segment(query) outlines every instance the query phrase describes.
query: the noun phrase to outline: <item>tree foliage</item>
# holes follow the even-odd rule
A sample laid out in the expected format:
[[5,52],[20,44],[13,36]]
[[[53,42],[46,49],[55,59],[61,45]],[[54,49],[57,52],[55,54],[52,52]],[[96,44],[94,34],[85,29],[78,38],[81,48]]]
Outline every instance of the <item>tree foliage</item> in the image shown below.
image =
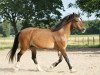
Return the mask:
[[98,17],[100,17],[100,0],[77,0],[76,3],[77,6],[83,11],[87,13],[88,13],[89,16],[91,16],[91,13],[96,13],[94,14]]
[[85,34],[100,34],[100,20],[96,19],[97,20],[93,20],[85,21],[85,24],[87,29]]
[[3,37],[7,37],[10,36],[10,26],[9,21],[5,20],[2,22],[2,31]]
[[[26,27],[30,26],[30,22],[33,20],[34,20],[36,24],[35,23],[36,27],[38,22],[39,25],[39,20],[45,19],[46,20],[57,19],[61,18],[61,14],[59,10],[63,10],[64,9],[63,7],[62,0],[0,0],[0,14],[2,17],[3,18],[9,20],[15,31],[15,33],[18,33],[18,30],[16,24],[17,20],[23,19],[23,26]],[[44,21],[43,24],[45,23]],[[48,24],[50,23],[49,21]]]
[[18,12],[17,14],[17,8],[18,10],[17,5],[19,3],[14,3],[17,1],[13,0],[0,0],[0,15],[1,15],[3,19],[9,20],[15,31],[15,33],[18,33],[18,31],[16,27],[16,21],[18,14],[17,16]]

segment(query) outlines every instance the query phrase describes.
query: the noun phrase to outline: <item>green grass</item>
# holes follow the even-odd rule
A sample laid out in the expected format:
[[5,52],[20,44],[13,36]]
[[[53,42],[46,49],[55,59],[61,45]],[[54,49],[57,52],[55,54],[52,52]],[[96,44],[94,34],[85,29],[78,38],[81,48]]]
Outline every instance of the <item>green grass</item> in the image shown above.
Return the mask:
[[79,35],[75,34],[77,35],[71,35],[71,37],[91,37],[96,36],[94,37],[99,37],[99,35],[98,34],[90,35]]
[[91,46],[86,45],[82,46],[84,45],[69,45],[66,47],[71,48],[100,48],[100,45],[89,45]]
[[12,37],[0,37],[0,50],[2,50],[7,49],[12,47],[14,38]]

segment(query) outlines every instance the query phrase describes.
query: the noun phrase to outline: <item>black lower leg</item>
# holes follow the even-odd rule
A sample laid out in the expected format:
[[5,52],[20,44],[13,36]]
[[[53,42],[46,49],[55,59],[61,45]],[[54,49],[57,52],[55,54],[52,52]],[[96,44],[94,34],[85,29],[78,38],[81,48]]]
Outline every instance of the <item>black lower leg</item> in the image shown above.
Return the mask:
[[66,62],[67,62],[69,69],[72,69],[72,67],[69,60],[68,56],[66,56],[64,57]]
[[37,64],[38,64],[36,57],[36,50],[33,50],[32,53],[32,59],[36,65]]
[[20,51],[17,55],[17,62],[19,62],[22,55],[22,53]]
[[35,64],[38,64],[37,59],[33,57],[32,58]]
[[62,58],[61,58],[56,62],[51,65],[54,67],[56,67],[62,60]]

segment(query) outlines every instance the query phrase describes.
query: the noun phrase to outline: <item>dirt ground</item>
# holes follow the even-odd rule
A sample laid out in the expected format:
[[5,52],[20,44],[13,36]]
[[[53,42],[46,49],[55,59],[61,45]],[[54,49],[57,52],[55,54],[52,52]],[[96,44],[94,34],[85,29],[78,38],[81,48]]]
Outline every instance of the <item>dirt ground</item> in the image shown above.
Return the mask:
[[74,69],[78,71],[74,73],[70,73],[68,69],[68,67],[64,59],[56,68],[55,68],[51,70],[49,70],[49,66],[54,62],[57,61],[58,58],[57,53],[56,51],[38,51],[37,54],[37,58],[39,63],[43,70],[44,68],[45,72],[41,72],[37,71],[36,67],[31,58],[31,53],[32,52],[28,51],[22,56],[21,61],[21,66],[19,71],[14,71],[14,69],[13,68],[16,62],[15,60],[13,64],[12,63],[8,63],[8,59],[6,57],[9,50],[6,50],[0,51],[0,75],[100,75],[100,48],[87,48],[85,49],[69,49],[67,54],[68,54],[70,61]]

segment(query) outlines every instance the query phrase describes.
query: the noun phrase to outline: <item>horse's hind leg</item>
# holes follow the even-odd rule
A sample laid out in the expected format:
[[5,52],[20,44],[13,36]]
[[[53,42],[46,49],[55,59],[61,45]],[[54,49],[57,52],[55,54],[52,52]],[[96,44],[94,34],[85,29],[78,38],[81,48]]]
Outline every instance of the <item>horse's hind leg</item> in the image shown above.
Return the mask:
[[21,49],[17,55],[17,62],[15,66],[15,70],[19,70],[20,66],[20,59],[21,57],[25,52],[27,50]]
[[62,60],[63,59],[62,56],[61,52],[58,52],[58,57],[59,57],[58,61],[53,63],[50,67],[51,68],[53,68],[57,66]]
[[43,71],[39,65],[37,61],[36,54],[36,48],[35,47],[31,47],[32,55],[32,59],[36,65],[36,66],[38,70],[39,71]]

